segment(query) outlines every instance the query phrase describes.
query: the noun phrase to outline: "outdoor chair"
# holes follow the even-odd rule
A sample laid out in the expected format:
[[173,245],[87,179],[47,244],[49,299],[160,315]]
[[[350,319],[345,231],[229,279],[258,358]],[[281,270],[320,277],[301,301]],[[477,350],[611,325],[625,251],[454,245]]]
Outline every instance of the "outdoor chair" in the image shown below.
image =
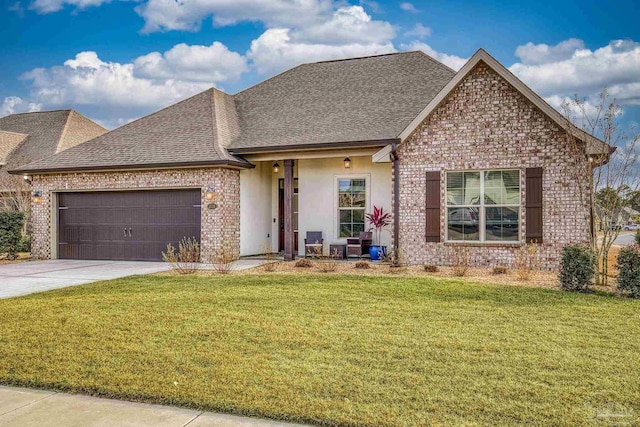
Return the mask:
[[305,257],[310,255],[315,256],[322,255],[323,249],[323,237],[321,231],[307,231],[306,236],[304,240],[305,250]]
[[372,232],[360,232],[359,237],[357,238],[347,238],[347,258],[356,257],[360,258],[364,255],[369,255],[369,249],[372,243]]

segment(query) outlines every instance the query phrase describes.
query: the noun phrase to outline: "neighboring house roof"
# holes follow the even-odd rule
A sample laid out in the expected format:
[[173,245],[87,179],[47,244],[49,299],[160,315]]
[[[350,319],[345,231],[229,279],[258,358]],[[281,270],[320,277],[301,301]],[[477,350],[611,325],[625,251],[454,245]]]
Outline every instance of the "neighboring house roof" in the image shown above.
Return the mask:
[[22,143],[28,136],[27,134],[17,133],[4,131],[0,130],[0,165],[5,165],[10,155],[20,143]]
[[226,153],[225,147],[239,132],[238,122],[233,97],[213,88],[125,125],[87,142],[64,151],[52,157],[35,162],[21,168],[19,172],[28,173],[34,171],[43,172],[73,170],[110,170],[152,168],[168,166],[219,165],[229,165],[241,167],[251,167],[250,163]]
[[406,140],[420,125],[447,97],[451,92],[476,66],[479,62],[483,62],[504,79],[563,129],[567,129],[575,138],[586,143],[587,154],[601,154],[607,156],[612,153],[615,149],[597,138],[589,134],[570,123],[563,115],[550,105],[483,49],[479,49],[441,90],[437,95],[432,98],[428,104],[408,125],[399,135],[401,141]]
[[0,189],[8,189],[20,184],[22,180],[17,180],[7,175],[7,171],[19,169],[25,165],[44,158],[50,157],[66,149],[106,133],[106,129],[73,110],[56,110],[51,111],[14,114],[0,118],[0,156],[3,160],[0,170]]
[[242,133],[230,146],[230,151],[238,153],[253,149],[306,148],[324,144],[395,140],[400,133],[455,74],[453,70],[423,53],[416,51],[342,60],[328,61],[301,65],[235,95]]

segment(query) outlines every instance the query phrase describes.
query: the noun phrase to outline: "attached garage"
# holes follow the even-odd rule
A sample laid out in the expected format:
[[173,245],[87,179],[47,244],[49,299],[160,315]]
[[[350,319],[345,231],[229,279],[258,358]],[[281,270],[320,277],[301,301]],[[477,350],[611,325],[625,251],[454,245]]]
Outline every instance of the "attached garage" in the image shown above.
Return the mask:
[[100,192],[58,192],[57,214],[57,244],[58,258],[65,259],[153,261],[161,261],[163,252],[169,242],[176,246],[183,237],[194,237],[200,242],[201,228],[201,189],[184,189],[179,190],[106,191]]

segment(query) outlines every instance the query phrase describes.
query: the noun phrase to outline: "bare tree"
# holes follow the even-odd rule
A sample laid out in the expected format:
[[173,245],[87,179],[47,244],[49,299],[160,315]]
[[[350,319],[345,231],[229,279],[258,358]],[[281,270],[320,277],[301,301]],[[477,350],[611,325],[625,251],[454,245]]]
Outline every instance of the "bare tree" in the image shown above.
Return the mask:
[[23,237],[30,232],[29,228],[31,223],[31,188],[21,177],[10,175],[2,170],[0,173],[0,211],[16,211],[24,213],[25,219],[23,230]]
[[[640,176],[638,172],[638,150],[640,146],[640,136],[633,127],[626,130],[621,127],[620,118],[622,111],[615,99],[611,99],[606,89],[602,89],[596,103],[591,103],[584,98],[575,97],[563,104],[562,111],[567,120],[567,137],[575,164],[574,172],[577,182],[590,182],[586,189],[579,186],[581,199],[585,207],[585,224],[590,224],[589,237],[591,247],[598,256],[596,260],[596,284],[604,286],[608,285],[608,257],[611,247],[619,235],[621,230],[618,223],[624,203],[626,193],[640,189]],[[593,141],[584,142],[575,136],[568,128],[573,125],[581,129],[587,134],[600,140],[616,150],[607,154],[601,149],[592,150]],[[596,215],[599,219],[600,231],[596,226],[595,221]]]

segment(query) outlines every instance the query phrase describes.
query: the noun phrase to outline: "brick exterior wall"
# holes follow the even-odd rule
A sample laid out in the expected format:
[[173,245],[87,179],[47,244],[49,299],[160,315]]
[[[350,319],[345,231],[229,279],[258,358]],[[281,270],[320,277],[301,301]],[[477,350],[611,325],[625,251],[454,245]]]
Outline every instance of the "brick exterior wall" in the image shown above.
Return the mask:
[[[584,215],[587,211],[576,181],[564,131],[508,83],[484,64],[480,63],[452,92],[445,100],[416,130],[410,138],[398,147],[400,184],[399,211],[399,245],[410,264],[431,263],[445,265],[449,264],[451,247],[460,243],[445,243],[445,194],[444,171],[519,168],[521,172],[521,242],[525,240],[526,219],[524,205],[526,193],[524,168],[543,167],[543,244],[539,245],[538,255],[541,268],[558,269],[561,250],[565,244],[588,241],[589,224]],[[441,171],[441,243],[426,243],[425,199],[427,171]],[[472,266],[488,267],[498,265],[513,267],[518,244],[465,244],[470,247]]]
[[[32,179],[32,190],[42,192],[42,202],[32,204],[33,225],[32,248],[32,256],[37,259],[51,259],[51,239],[57,239],[52,234],[52,208],[52,198],[56,191],[65,190],[91,191],[121,189],[126,190],[136,189],[191,188],[201,188],[202,195],[201,230],[201,252],[203,262],[210,262],[212,258],[223,251],[234,258],[239,258],[240,248],[240,208],[239,204],[240,178],[238,170],[218,168],[207,169],[186,169],[122,172],[105,172],[41,175],[35,175]],[[209,187],[213,187],[216,197],[217,209],[207,209],[209,202],[205,200],[205,190]]]

